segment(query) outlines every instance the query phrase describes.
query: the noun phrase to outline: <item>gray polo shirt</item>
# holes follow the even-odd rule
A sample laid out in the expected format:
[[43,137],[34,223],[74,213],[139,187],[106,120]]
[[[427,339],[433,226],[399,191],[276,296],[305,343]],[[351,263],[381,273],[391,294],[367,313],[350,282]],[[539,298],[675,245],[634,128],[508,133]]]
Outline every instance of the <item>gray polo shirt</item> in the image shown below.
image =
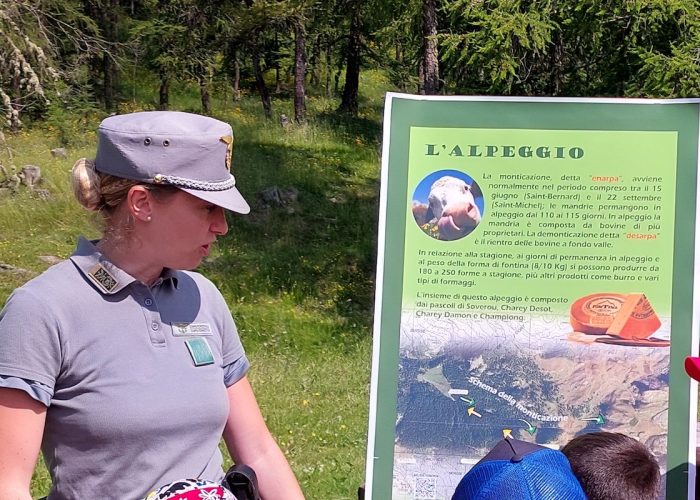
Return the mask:
[[217,481],[223,477],[222,459],[218,446],[229,410],[226,388],[244,376],[249,366],[226,302],[213,284],[198,273],[166,270],[159,281],[150,288],[105,260],[92,243],[82,238],[74,255],[13,292],[0,315],[0,386],[20,388],[48,406],[42,450],[53,480],[50,500],[94,498],[139,499],[157,486],[180,478],[195,477]]

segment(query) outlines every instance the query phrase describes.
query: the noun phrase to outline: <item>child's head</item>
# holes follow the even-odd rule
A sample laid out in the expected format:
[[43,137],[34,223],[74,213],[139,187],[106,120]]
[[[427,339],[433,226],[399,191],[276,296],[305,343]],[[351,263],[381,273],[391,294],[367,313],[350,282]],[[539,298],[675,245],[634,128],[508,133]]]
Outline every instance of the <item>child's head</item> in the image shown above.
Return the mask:
[[654,500],[658,498],[660,483],[660,472],[658,464],[654,456],[643,444],[628,436],[619,433],[603,432],[594,432],[579,436],[573,439],[561,450],[567,457],[589,500]]
[[566,458],[561,452],[532,443],[511,439],[503,439],[462,478],[455,491],[452,500],[585,500],[587,499]]

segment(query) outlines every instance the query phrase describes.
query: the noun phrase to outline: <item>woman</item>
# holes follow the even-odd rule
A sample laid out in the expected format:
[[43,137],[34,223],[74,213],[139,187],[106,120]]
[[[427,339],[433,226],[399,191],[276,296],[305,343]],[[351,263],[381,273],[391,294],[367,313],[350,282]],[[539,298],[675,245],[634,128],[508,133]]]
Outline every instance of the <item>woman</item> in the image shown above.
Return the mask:
[[263,499],[295,499],[304,498],[286,459],[268,431],[246,376],[249,365],[226,304],[212,282],[192,271],[208,253],[215,239],[228,231],[224,208],[246,214],[250,208],[236,188],[230,170],[233,135],[229,125],[211,118],[179,112],[146,112],[109,117],[98,129],[99,142],[95,161],[79,160],[73,168],[73,183],[77,198],[84,207],[100,212],[106,220],[103,237],[94,243],[81,238],[73,255],[13,292],[0,317],[0,499],[28,499],[32,472],[41,448],[53,481],[49,499],[141,498],[160,485],[189,476],[218,482],[224,476],[218,444],[222,436],[232,457],[257,471]]

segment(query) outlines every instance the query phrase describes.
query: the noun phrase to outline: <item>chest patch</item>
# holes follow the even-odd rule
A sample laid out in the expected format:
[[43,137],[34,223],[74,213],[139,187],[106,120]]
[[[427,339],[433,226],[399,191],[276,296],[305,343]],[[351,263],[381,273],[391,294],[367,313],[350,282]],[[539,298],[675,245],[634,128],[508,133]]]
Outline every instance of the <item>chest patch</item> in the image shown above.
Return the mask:
[[173,335],[177,337],[200,336],[209,336],[213,335],[213,331],[209,323],[171,323],[173,331]]
[[108,293],[115,289],[118,284],[118,280],[107,271],[108,270],[99,263],[93,266],[88,273],[89,278],[104,291]]
[[185,342],[195,365],[196,366],[202,366],[212,364],[214,363],[214,357],[206,338],[196,337],[185,340]]

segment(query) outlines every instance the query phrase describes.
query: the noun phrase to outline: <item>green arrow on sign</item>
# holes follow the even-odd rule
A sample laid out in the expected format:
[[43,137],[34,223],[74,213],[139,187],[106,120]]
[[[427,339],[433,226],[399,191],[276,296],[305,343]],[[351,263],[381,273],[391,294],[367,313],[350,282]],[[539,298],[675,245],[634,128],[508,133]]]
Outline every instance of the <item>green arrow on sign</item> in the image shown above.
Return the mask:
[[475,401],[473,398],[469,398],[461,397],[460,395],[460,400],[461,400],[466,403],[470,406],[475,406]]
[[527,426],[527,428],[525,429],[530,435],[534,435],[534,434],[537,430],[537,428],[533,426],[527,421],[522,419],[517,419],[520,421],[524,422]]
[[601,414],[603,413],[599,413],[597,417],[584,418],[580,420],[587,421],[592,421],[596,423],[597,425],[601,426],[606,423],[605,417]]

